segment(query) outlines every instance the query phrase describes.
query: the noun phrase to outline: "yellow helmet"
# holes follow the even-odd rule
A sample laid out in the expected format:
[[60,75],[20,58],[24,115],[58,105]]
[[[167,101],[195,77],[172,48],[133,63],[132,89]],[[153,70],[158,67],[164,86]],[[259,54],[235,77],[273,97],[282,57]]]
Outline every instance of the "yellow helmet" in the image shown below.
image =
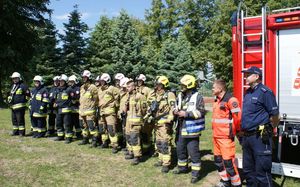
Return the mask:
[[191,89],[196,87],[196,78],[194,76],[186,74],[186,75],[183,76],[180,81],[181,84],[186,86],[188,88],[186,89]]
[[161,84],[165,87],[163,88],[167,88],[169,85],[169,81],[167,77],[165,76],[157,76],[156,79],[155,83],[157,84]]

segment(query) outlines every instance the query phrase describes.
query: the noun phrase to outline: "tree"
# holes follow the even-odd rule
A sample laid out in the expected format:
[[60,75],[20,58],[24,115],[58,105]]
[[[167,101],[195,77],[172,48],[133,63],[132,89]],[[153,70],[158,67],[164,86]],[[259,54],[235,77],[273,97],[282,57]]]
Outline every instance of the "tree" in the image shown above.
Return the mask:
[[37,74],[43,76],[44,79],[46,84],[50,84],[52,82],[52,78],[60,74],[59,70],[58,72],[60,60],[60,50],[57,46],[58,42],[57,38],[58,32],[55,27],[55,26],[51,20],[47,20],[45,26],[45,27],[38,29],[39,35],[39,42],[35,47],[36,50],[31,62],[32,68],[31,67],[32,74],[37,75]]
[[64,23],[65,31],[65,35],[60,35],[60,37],[63,43],[62,54],[62,62],[60,68],[61,73],[72,74],[79,75],[81,71],[82,72],[85,67],[86,63],[86,49],[87,41],[83,36],[83,34],[87,32],[88,28],[87,24],[81,21],[81,15],[78,10],[78,6],[76,5],[75,4],[74,9],[70,14],[69,17],[69,21],[68,23]]
[[48,0],[38,0],[40,1],[32,0],[8,0],[0,2],[0,39],[0,85],[0,104],[3,103],[3,91],[5,92],[3,85],[7,86],[11,82],[9,77],[13,71],[18,71],[24,76],[25,80],[29,77],[33,77],[29,73],[28,64],[32,57],[34,52],[34,45],[38,40],[38,36],[36,28],[38,28],[43,25],[45,20],[44,17],[45,14],[50,13],[50,11],[47,7],[50,1]]
[[112,51],[113,67],[114,73],[121,72],[128,76],[133,78],[140,73],[142,73],[145,66],[143,57],[141,53],[142,47],[142,41],[133,25],[132,21],[126,12],[122,10],[116,20],[112,30],[112,38],[113,46]]
[[113,69],[112,64],[112,26],[113,20],[111,20],[107,17],[105,16],[101,16],[99,21],[96,25],[94,30],[91,34],[91,38],[89,42],[89,48],[88,46],[89,56],[89,69],[94,73],[100,74],[100,72],[108,72],[112,73]]

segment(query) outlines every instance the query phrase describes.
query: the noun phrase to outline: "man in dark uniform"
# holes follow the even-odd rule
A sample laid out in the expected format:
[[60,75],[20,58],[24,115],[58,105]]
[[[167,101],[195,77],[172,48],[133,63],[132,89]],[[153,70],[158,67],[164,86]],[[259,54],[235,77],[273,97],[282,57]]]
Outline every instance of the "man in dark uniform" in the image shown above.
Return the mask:
[[242,142],[243,150],[243,169],[248,187],[259,186],[269,187],[273,186],[272,183],[271,171],[272,163],[272,127],[276,127],[279,121],[279,112],[275,97],[272,91],[267,87],[261,83],[262,77],[262,71],[254,66],[246,70],[242,71],[245,75],[246,79],[246,83],[250,86],[247,90],[244,96],[241,127],[243,134]]

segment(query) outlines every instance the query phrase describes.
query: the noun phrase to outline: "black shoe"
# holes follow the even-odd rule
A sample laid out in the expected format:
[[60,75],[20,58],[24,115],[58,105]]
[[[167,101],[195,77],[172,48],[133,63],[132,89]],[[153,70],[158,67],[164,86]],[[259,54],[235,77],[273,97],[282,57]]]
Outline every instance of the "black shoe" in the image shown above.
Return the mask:
[[77,144],[80,145],[84,145],[89,144],[89,139],[87,138],[83,138],[81,142]]
[[36,137],[37,138],[43,138],[45,135],[45,133],[38,133]]
[[64,139],[64,137],[62,136],[58,136],[53,140],[56,141],[63,141]]
[[140,161],[139,157],[134,157],[132,161],[131,160],[131,165],[137,165],[141,162]]
[[72,142],[72,138],[68,137],[67,139],[66,137],[65,144],[70,144]]
[[188,173],[188,170],[186,169],[177,169],[173,171],[173,174],[184,174]]
[[229,181],[224,181],[221,179],[219,183],[216,185],[214,186],[217,187],[231,187],[231,182]]
[[32,138],[37,138],[38,134],[38,132],[33,132]]
[[98,141],[97,137],[93,137],[92,140],[92,144],[91,142],[90,148],[96,148],[98,145],[97,139]]
[[163,166],[161,170],[162,173],[168,173],[169,171],[169,166]]
[[104,149],[109,147],[107,141],[106,142],[100,145],[99,147],[100,149]]
[[55,132],[51,130],[48,130],[45,135],[47,137],[54,137],[55,136]]
[[192,185],[193,184],[197,183],[200,179],[199,177],[192,177],[191,180]]
[[119,149],[118,151],[118,148],[114,148],[116,147],[112,148],[112,153],[114,154],[118,153]]
[[129,155],[125,155],[125,159],[128,160],[133,159],[134,158],[133,154],[127,154]]
[[75,133],[76,137],[77,140],[82,140],[83,138],[82,133],[80,132],[77,132]]
[[155,163],[154,166],[155,167],[161,167],[162,166],[162,162],[160,161],[159,161]]
[[10,136],[18,136],[19,135],[19,131],[12,131],[10,134]]
[[128,151],[127,147],[125,147],[121,149],[123,153],[124,152],[128,152]]
[[20,137],[24,137],[25,135],[25,130],[19,130],[19,135]]

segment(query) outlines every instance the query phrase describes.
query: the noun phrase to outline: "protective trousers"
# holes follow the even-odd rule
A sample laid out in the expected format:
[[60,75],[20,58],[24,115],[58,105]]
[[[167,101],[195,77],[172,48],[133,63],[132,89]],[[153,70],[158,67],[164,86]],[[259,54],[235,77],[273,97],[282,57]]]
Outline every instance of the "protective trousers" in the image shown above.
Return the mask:
[[117,148],[118,146],[118,136],[116,132],[116,128],[117,120],[116,115],[101,115],[99,121],[98,120],[99,126],[99,133],[101,134],[101,138],[103,143],[107,141],[109,139],[113,148]]
[[234,162],[235,156],[235,144],[234,140],[230,139],[213,138],[214,152],[214,160],[219,174],[221,178],[224,182],[231,183],[231,186],[240,186],[241,184],[241,180],[239,175],[238,170]]
[[24,119],[25,112],[25,108],[20,108],[22,109],[12,110],[11,114],[11,118],[13,127],[13,135],[23,135],[24,137],[25,133],[25,117]]
[[49,113],[48,118],[48,130],[50,133],[54,133],[55,131],[56,116],[57,115],[53,113]]
[[159,158],[162,163],[163,166],[169,166],[171,163],[171,142],[172,138],[171,133],[172,130],[170,124],[156,124],[154,128],[155,128],[156,136],[156,147],[159,154]]
[[94,138],[98,138],[99,134],[97,125],[96,124],[96,116],[94,115],[90,115],[92,116],[80,116],[80,122],[83,129],[82,128],[82,133],[83,137],[88,139],[91,135]]
[[259,187],[271,187],[273,186],[272,181],[271,171],[272,165],[272,138],[273,137],[269,136],[269,140],[265,145],[262,141],[262,139],[259,134],[255,134],[251,136],[244,136],[242,141],[243,153],[243,171],[246,179],[247,185],[247,187],[254,187],[258,186]]
[[41,136],[44,136],[46,132],[46,117],[33,117],[32,115],[32,121],[33,131],[36,135],[36,133]]
[[133,125],[129,124],[129,128],[130,128],[128,135],[127,141],[128,143],[128,150],[132,153],[134,157],[140,157],[142,156],[141,141],[141,125]]
[[65,113],[63,114],[57,114],[56,119],[57,133],[58,137],[62,137],[71,138],[73,137],[73,129],[72,118],[71,113]]
[[191,162],[192,176],[195,177],[199,177],[199,174],[201,166],[200,154],[199,145],[199,137],[193,138],[185,138],[180,133],[178,139],[177,143],[177,147],[178,165],[178,169],[187,171],[188,169],[188,159],[190,155],[191,160],[192,164]]
[[152,140],[153,136],[152,138],[153,126],[155,126],[151,123],[145,123],[141,130],[142,145],[144,152],[150,151],[152,144]]
[[72,123],[75,129],[76,137],[78,137],[76,138],[81,137],[82,132],[82,128],[80,124],[79,117],[79,113],[71,113],[71,115]]

